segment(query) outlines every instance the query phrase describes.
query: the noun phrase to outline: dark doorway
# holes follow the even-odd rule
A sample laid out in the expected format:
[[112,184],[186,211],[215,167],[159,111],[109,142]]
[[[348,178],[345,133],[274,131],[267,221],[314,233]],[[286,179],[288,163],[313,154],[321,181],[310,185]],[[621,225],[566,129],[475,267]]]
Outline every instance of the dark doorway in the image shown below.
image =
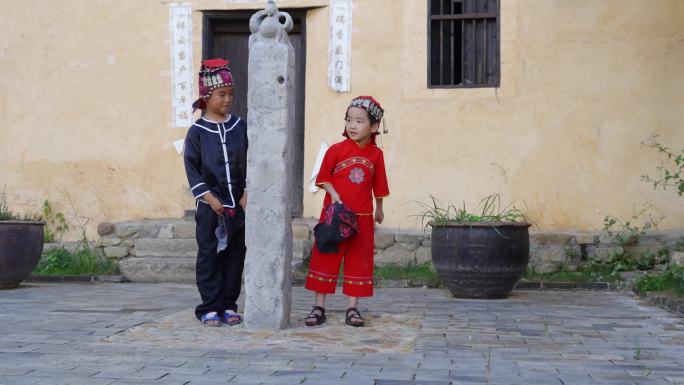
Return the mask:
[[[249,20],[256,11],[210,11],[204,12],[203,23],[203,44],[202,55],[203,59],[218,57],[223,57],[229,59],[235,82],[235,100],[231,108],[231,113],[247,119],[247,111],[248,40],[250,35],[249,26]],[[282,9],[293,17],[294,29],[289,33],[290,41],[295,49],[296,61],[296,69],[295,90],[296,102],[294,106],[295,114],[294,152],[295,156],[293,164],[293,189],[290,194],[292,207],[291,212],[292,217],[301,217],[303,212],[304,150],[304,114],[306,51],[305,36],[305,25],[306,9]]]

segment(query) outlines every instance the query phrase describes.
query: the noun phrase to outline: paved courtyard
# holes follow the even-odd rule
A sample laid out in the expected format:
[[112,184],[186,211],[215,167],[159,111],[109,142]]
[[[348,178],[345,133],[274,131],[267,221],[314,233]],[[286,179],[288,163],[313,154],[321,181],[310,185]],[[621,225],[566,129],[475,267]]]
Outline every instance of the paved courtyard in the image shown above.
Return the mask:
[[327,305],[330,317],[325,326],[306,328],[301,320],[308,313],[311,295],[301,288],[294,288],[293,328],[278,332],[249,330],[242,327],[203,328],[193,317],[192,308],[199,297],[194,286],[175,284],[29,284],[14,290],[0,291],[0,384],[231,384],[412,385],[511,384],[684,384],[684,319],[616,292],[562,291],[516,291],[508,300],[462,300],[451,298],[444,289],[379,289],[374,298],[362,302],[360,307],[369,324],[366,328],[352,328],[343,324],[344,297],[338,295]]

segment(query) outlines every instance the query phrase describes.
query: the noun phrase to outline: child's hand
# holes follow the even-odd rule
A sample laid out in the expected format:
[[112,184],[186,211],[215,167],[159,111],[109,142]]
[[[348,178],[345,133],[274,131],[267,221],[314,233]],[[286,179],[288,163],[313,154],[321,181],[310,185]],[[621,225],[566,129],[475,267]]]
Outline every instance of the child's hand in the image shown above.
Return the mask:
[[375,212],[375,221],[380,224],[383,222],[384,218],[384,213],[382,209],[383,208],[377,208]]
[[210,193],[209,193],[204,196],[205,201],[210,204],[210,206],[215,213],[220,216],[224,216],[225,212],[224,208],[218,199],[215,197]]
[[330,195],[331,195],[331,198],[334,203],[340,203],[341,205],[342,201],[340,195],[336,191],[332,191]]
[[244,212],[246,212],[247,198],[248,195],[246,191],[245,191],[241,199],[240,199],[239,203],[242,208]]
[[339,194],[336,190],[331,183],[324,183],[321,187],[330,195],[333,203],[342,203],[342,201]]

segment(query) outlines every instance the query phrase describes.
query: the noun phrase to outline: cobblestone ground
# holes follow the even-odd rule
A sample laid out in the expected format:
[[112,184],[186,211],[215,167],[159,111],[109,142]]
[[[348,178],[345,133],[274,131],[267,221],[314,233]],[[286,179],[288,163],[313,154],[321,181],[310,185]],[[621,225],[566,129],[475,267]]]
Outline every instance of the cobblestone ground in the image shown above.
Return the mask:
[[510,299],[490,301],[454,299],[445,290],[413,289],[379,289],[374,298],[362,301],[360,308],[370,327],[354,329],[343,324],[344,297],[336,294],[328,305],[330,320],[322,327],[306,328],[301,321],[310,308],[311,294],[300,288],[294,288],[293,327],[281,332],[250,331],[242,327],[203,328],[193,317],[192,308],[199,297],[193,285],[161,284],[90,284],[28,284],[14,290],[0,291],[0,384],[241,384],[402,385],[521,384],[684,384],[684,320],[658,308],[648,306],[617,292],[560,291],[516,291]]

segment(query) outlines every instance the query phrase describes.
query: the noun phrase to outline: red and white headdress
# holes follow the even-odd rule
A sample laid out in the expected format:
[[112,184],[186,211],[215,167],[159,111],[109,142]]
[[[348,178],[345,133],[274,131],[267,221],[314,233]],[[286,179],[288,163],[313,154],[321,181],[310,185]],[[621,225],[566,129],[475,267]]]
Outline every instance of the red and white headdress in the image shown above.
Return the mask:
[[384,112],[384,110],[376,99],[371,96],[358,96],[352,100],[349,107],[356,107],[361,108],[365,110],[379,123],[382,119]]
[[[361,108],[365,110],[372,116],[375,121],[374,123],[380,123],[382,120],[384,114],[384,110],[378,101],[374,97],[370,96],[358,96],[352,100],[348,108],[355,107]],[[371,134],[371,143],[376,144],[376,136],[381,133],[377,131]],[[387,134],[387,130],[384,125],[383,121],[383,133]],[[343,132],[343,136],[348,137],[345,129]]]

